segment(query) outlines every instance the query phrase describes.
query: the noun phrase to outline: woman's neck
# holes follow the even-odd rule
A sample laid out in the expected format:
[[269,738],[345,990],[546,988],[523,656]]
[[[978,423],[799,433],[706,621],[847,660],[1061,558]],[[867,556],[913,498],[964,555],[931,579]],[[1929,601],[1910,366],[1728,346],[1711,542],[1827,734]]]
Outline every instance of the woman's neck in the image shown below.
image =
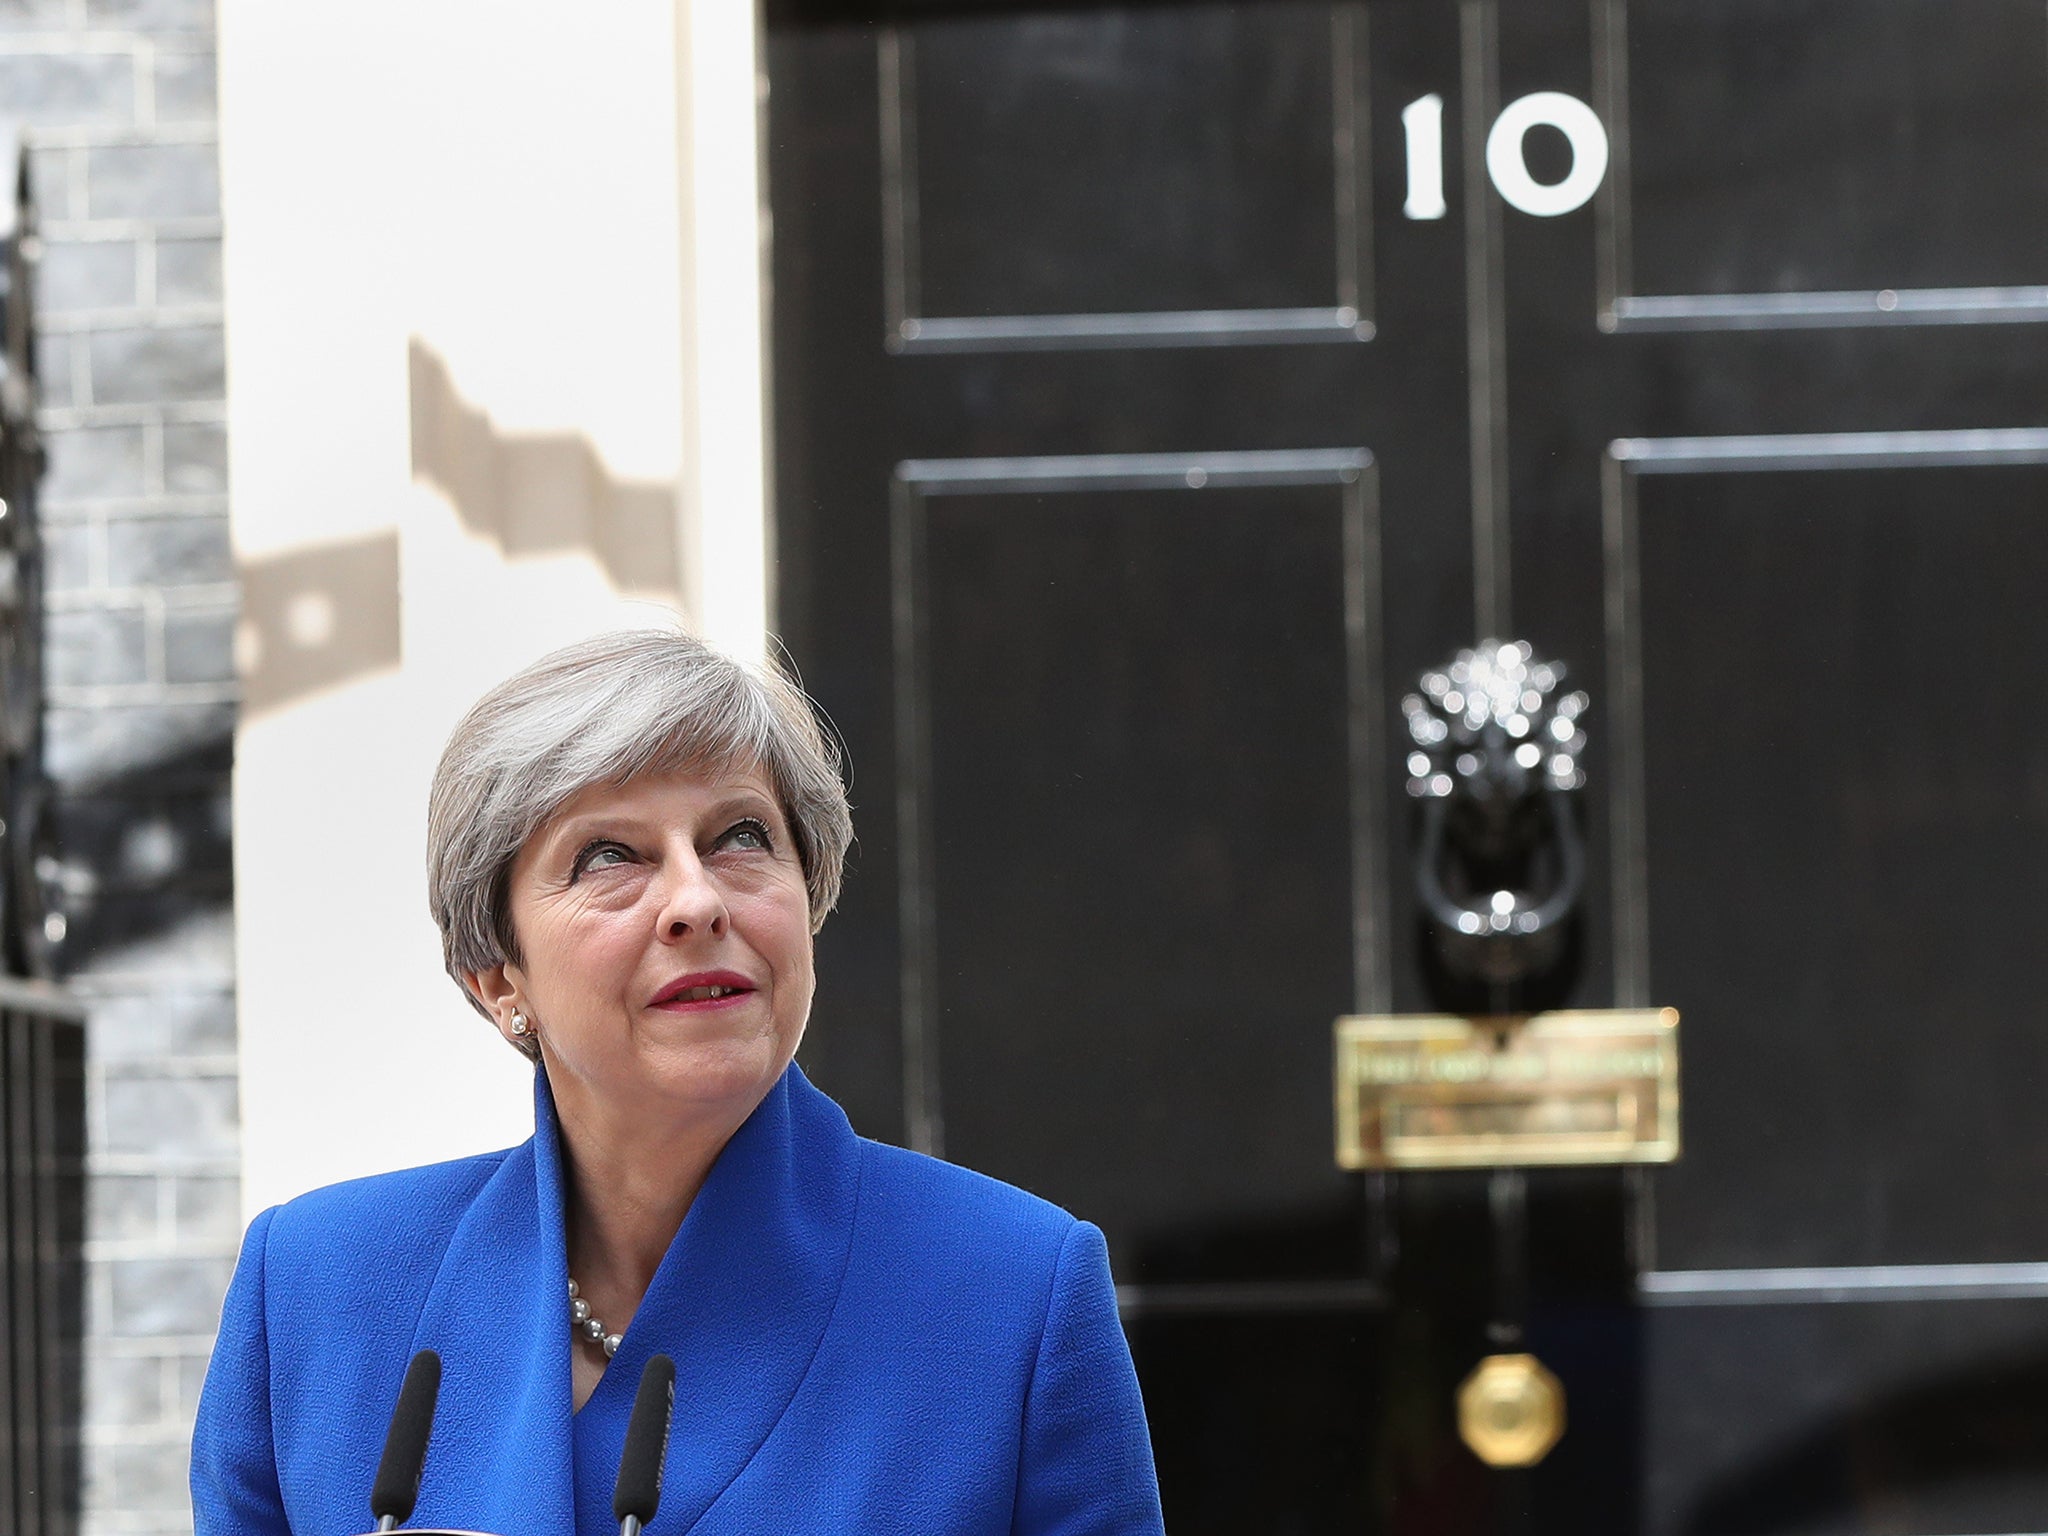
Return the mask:
[[[636,1124],[619,1117],[585,1113],[573,1094],[556,1098],[564,1165],[564,1198],[568,1269],[581,1297],[607,1333],[622,1334],[629,1325],[721,1150],[745,1116],[665,1125],[649,1117]],[[608,1360],[597,1340],[566,1340],[571,1351],[572,1409],[581,1409],[600,1383]]]
[[[612,1334],[624,1334],[721,1152],[771,1088],[740,1101],[698,1103],[681,1112],[672,1104],[626,1104],[592,1091],[570,1073],[548,1073],[561,1144],[568,1271],[589,1311]],[[607,1357],[596,1341],[578,1339],[572,1349],[573,1402],[580,1409],[602,1377]]]
[[[674,1123],[587,1112],[584,1106],[558,1104],[565,1166],[566,1222],[570,1273],[614,1331],[620,1331],[644,1294],[722,1149],[746,1116],[704,1116]],[[612,1305],[612,1313],[596,1307],[599,1296]]]

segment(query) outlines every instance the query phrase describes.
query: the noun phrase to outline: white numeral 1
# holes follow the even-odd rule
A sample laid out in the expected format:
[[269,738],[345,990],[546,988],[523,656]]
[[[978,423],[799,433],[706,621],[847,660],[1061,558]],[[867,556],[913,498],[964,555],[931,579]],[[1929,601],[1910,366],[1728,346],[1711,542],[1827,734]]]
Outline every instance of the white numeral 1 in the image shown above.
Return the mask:
[[1403,212],[1413,220],[1437,220],[1446,216],[1443,169],[1443,98],[1431,93],[1411,102],[1401,114],[1406,144],[1408,190]]

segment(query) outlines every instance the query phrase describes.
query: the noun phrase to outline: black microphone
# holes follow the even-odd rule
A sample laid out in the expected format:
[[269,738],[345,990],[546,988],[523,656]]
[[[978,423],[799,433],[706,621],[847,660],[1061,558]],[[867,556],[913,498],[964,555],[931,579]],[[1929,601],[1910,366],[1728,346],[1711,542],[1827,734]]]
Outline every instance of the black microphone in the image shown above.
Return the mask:
[[415,1355],[409,1366],[394,1410],[369,1501],[377,1532],[390,1532],[410,1518],[416,1503],[433,1422],[441,1377],[441,1359],[435,1351],[426,1348]]
[[622,1536],[638,1536],[642,1528],[653,1519],[658,1507],[674,1402],[675,1367],[671,1358],[657,1353],[644,1367],[630,1416],[612,1504]]

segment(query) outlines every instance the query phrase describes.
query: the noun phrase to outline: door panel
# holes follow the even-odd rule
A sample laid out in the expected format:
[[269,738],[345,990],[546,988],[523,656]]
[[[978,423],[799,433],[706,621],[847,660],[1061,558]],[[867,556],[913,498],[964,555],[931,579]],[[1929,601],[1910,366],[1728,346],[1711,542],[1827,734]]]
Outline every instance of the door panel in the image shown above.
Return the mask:
[[[887,146],[900,159],[902,192],[888,230],[901,253],[910,343],[934,341],[930,318],[1357,307],[1362,245],[1355,164],[1359,85],[1351,68],[1356,17],[1342,7],[1294,4],[1244,8],[1030,15],[918,28],[898,36],[885,66],[882,107]],[[1142,94],[1123,88],[1134,77],[1156,82]]]
[[[1212,1155],[1218,1125],[1314,1126],[1328,1120],[1328,1020],[1351,1006],[1372,852],[1354,834],[1353,789],[1366,712],[1351,695],[1368,662],[1355,643],[1370,619],[1352,550],[1366,535],[1364,464],[1329,468],[1330,485],[1190,485],[1184,468],[1169,489],[1096,490],[1089,479],[1025,482],[997,495],[913,495],[924,576],[911,594],[929,642],[906,690],[928,718],[929,787],[917,804],[931,831],[933,934],[914,962],[931,976],[935,1044],[930,1115],[950,1156],[1090,1212],[1108,1233],[1119,1272],[1134,1280],[1201,1277],[1215,1261],[1238,1273],[1343,1272],[1356,1261],[1356,1230],[1330,1255],[1275,1244],[1210,1258],[1178,1238],[1221,1215],[1356,1205],[1357,1184],[1334,1169],[1322,1136],[1271,1135],[1226,1160]],[[1214,686],[1249,666],[1269,680],[1255,692]]]
[[[1166,1526],[1178,1536],[1234,1536],[1249,1529],[1299,1536],[1326,1531],[1372,1529],[1379,1513],[1384,1462],[1368,1450],[1380,1435],[1376,1395],[1369,1386],[1386,1345],[1377,1317],[1350,1304],[1240,1317],[1198,1309],[1127,1312],[1126,1324],[1158,1450]],[[1275,1485],[1294,1491],[1276,1500]]]
[[1640,555],[1650,967],[1659,998],[1683,1010],[1691,1042],[1686,1083],[1687,1156],[1660,1181],[1659,1262],[1674,1269],[2024,1260],[2048,1253],[2048,1138],[2040,1135],[2039,1085],[2048,1079],[2048,1039],[2035,1024],[2034,981],[2014,962],[2028,935],[2048,933],[2041,861],[2048,848],[2048,741],[2014,681],[2048,670],[2048,638],[2029,622],[2034,571],[2048,570],[2048,471],[2039,465],[1976,466],[1989,448],[1958,447],[1959,463],[1786,472],[1784,441],[1758,440],[1755,472],[1646,474],[1633,486]]
[[1872,1305],[1815,1304],[1711,1306],[1651,1312],[1648,1334],[1646,1531],[1658,1533],[1870,1532],[2010,1532],[2039,1525],[2041,1468],[2048,1459],[2048,1431],[2038,1407],[2048,1386],[2048,1324],[2039,1299],[1923,1299]]
[[1610,25],[1625,37],[1626,86],[1614,113],[1627,122],[1626,241],[1634,249],[1631,292],[1706,295],[2044,284],[2048,275],[2048,12],[2003,0],[1915,0],[1880,6],[1861,0],[1615,0]]

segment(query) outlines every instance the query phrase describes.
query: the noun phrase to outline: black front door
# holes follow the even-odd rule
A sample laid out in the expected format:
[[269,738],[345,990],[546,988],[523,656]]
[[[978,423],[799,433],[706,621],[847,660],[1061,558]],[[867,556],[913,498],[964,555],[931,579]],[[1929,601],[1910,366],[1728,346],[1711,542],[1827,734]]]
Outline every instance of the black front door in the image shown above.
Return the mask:
[[[2048,1043],[2032,982],[2048,933],[2048,642],[2032,611],[2048,545],[2048,14],[2031,0],[1376,0],[1376,4],[852,5],[787,2],[769,29],[780,629],[851,749],[859,846],[844,908],[821,937],[821,999],[805,1060],[861,1127],[1024,1184],[1107,1231],[1176,1535],[1250,1531],[1994,1532],[2036,1528],[2048,1473]],[[1361,1175],[1334,1164],[1330,1024],[1340,1014],[1457,1008],[1418,919],[1398,700],[1419,675],[1486,635],[1526,638],[1589,692],[1584,919],[1537,1001],[1682,1011],[1684,1156],[1668,1170]],[[1570,1428],[1533,1472],[1489,1471],[1457,1439],[1452,1393],[1506,1326],[1564,1382]]]

